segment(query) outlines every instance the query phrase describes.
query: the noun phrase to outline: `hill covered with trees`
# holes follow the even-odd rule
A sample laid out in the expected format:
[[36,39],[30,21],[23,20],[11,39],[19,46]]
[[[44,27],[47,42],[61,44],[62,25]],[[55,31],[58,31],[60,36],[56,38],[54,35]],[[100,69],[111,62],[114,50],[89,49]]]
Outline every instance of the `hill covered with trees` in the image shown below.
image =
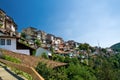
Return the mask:
[[120,52],[120,43],[115,43],[117,44],[111,45],[113,46],[109,47],[115,51]]
[[57,55],[53,55],[56,57],[53,57],[50,59],[62,62],[65,62],[69,64],[66,66],[56,68],[52,69],[48,67],[47,67],[45,63],[39,63],[36,68],[36,69],[38,72],[39,73],[47,80],[120,80],[120,54],[113,54],[110,56],[102,55],[102,52],[101,54],[97,54],[94,56],[88,58],[88,64],[86,64],[82,62],[81,61],[81,57],[77,58],[74,58],[64,57]]

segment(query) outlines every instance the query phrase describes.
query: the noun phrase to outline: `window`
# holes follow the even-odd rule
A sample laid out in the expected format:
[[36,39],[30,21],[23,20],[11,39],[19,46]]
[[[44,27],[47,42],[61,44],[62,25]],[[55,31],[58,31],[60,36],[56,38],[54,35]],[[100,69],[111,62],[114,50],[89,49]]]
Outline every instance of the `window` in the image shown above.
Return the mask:
[[0,39],[0,45],[5,45],[5,39]]
[[0,14],[0,20],[4,21],[3,20],[3,18]]
[[11,40],[9,39],[7,39],[7,45],[11,45]]

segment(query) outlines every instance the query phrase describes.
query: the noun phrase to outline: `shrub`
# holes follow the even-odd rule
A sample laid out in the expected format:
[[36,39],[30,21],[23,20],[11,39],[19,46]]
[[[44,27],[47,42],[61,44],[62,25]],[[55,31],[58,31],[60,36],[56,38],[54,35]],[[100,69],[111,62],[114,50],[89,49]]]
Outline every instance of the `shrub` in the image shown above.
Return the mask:
[[41,57],[47,59],[48,59],[48,57],[45,52],[41,54]]

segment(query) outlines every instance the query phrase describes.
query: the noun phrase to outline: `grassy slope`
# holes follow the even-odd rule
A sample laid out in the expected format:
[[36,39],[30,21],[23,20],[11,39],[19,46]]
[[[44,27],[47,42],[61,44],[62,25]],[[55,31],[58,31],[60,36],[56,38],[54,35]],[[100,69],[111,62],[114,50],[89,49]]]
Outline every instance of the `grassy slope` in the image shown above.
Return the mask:
[[52,68],[54,68],[60,66],[66,65],[66,63],[57,62],[50,60],[48,60],[41,58],[33,56],[26,55],[18,53],[16,53],[6,50],[0,49],[1,50],[3,54],[11,56],[15,58],[17,58],[21,60],[21,64],[28,66],[35,67],[36,67],[39,62],[44,62],[48,64],[46,65]]

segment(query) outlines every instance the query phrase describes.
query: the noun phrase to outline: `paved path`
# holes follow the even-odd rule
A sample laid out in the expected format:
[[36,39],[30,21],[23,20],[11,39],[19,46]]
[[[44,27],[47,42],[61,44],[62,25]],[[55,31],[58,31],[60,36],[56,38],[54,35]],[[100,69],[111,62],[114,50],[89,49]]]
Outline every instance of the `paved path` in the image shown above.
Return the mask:
[[2,64],[0,62],[0,80],[2,79],[3,80],[28,80],[24,78],[24,79],[19,76],[11,71],[11,70]]

